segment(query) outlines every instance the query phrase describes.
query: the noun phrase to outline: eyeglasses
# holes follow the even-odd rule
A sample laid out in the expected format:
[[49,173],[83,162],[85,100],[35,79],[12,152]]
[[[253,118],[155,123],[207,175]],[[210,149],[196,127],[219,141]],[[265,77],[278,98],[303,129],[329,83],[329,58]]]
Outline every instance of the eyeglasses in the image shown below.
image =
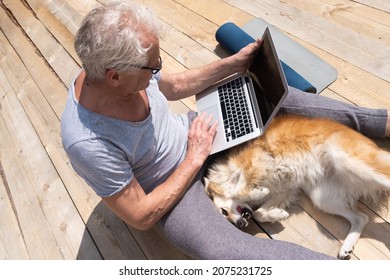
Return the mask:
[[159,58],[159,66],[157,68],[144,66],[145,67],[137,67],[139,66],[132,65],[132,67],[141,69],[150,70],[151,70],[152,74],[157,74],[162,68],[162,60],[160,55]]

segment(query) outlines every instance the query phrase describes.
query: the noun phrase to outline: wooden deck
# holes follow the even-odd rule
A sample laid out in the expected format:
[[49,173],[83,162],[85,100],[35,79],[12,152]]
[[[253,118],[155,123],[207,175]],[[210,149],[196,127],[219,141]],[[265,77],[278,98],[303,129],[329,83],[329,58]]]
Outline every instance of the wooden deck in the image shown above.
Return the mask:
[[[73,37],[85,13],[96,4],[96,0],[1,0],[0,13],[0,246],[0,259],[186,259],[187,257],[170,246],[156,230],[142,232],[130,228],[112,214],[82,180],[74,173],[62,148],[60,130],[60,117],[64,107],[68,85],[81,67],[73,48]],[[261,17],[338,69],[339,78],[321,94],[363,106],[390,109],[390,4],[388,0],[250,0],[135,0],[153,7],[159,16],[165,31],[161,43],[165,71],[177,71],[202,65],[219,58],[214,51],[217,45],[213,35],[219,26],[229,20],[241,26],[255,17]],[[246,230],[260,237],[287,240],[335,256],[350,226],[344,219],[317,212],[307,200],[303,199],[301,204],[294,208],[292,217],[280,224],[264,224],[260,227],[254,223]],[[390,259],[390,215],[388,210],[376,210],[372,205],[360,203],[358,207],[372,218],[355,249],[353,259]],[[195,107],[193,98],[171,104],[174,111],[182,112]],[[382,141],[378,144],[390,150],[390,140]]]

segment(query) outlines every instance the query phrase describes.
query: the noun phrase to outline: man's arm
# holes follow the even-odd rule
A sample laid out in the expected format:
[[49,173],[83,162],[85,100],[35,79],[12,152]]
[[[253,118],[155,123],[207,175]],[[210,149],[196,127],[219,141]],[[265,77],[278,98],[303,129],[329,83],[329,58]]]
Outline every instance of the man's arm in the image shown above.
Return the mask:
[[247,70],[254,53],[261,43],[258,39],[255,43],[250,44],[234,55],[213,62],[201,67],[188,70],[180,73],[172,74],[162,73],[159,83],[159,87],[161,91],[166,97],[169,100],[177,100],[197,94],[220,80],[235,73],[242,73]]
[[103,197],[102,199],[116,215],[129,225],[140,230],[146,230],[150,228],[166,213],[173,207],[182,196],[194,178],[195,174],[199,171],[200,166],[193,163],[189,160],[185,160],[175,171],[169,178],[167,181],[157,187],[151,192],[146,195],[141,186],[135,178],[131,181],[129,185],[120,192],[110,197]]
[[202,166],[208,156],[211,149],[211,144],[215,135],[217,123],[211,124],[211,117],[205,117],[205,115],[201,115],[193,121],[189,132],[187,153],[184,160],[167,180],[162,184],[158,186],[151,192],[146,194],[136,179],[133,179],[128,186],[118,193],[112,196],[102,198],[112,211],[129,225],[140,230],[146,230],[150,228],[166,213],[172,208],[183,195]]

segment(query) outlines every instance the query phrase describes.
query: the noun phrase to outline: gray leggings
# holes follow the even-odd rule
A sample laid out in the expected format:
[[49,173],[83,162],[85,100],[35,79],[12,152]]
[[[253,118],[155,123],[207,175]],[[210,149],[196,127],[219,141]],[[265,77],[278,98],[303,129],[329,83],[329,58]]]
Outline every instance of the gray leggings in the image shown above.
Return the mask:
[[[238,229],[226,220],[216,209],[206,194],[199,175],[178,204],[160,220],[159,225],[170,242],[183,252],[196,259],[299,259],[333,259],[328,256],[288,242],[254,237]],[[291,93],[286,99],[281,111],[318,117],[328,117],[345,124],[371,137],[384,137],[387,118],[387,110],[372,110],[349,105],[324,97],[306,93],[291,88]]]

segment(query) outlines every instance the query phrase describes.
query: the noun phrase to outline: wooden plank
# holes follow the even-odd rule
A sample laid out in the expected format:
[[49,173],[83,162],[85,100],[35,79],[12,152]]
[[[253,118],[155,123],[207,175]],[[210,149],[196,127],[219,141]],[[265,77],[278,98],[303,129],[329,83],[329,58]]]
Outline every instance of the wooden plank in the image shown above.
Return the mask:
[[171,111],[176,114],[187,114],[190,109],[182,102],[178,101],[170,101],[169,104],[170,111]]
[[278,2],[266,0],[257,0],[250,3],[244,2],[237,0],[227,0],[225,1],[241,8],[254,16],[262,18],[286,31],[318,47],[335,55],[344,60],[348,61],[352,64],[387,81],[390,81],[390,59],[388,56],[388,48],[383,42],[359,36],[360,35],[342,26],[336,25],[322,18],[315,17],[304,11],[302,11],[288,5],[284,2]]
[[[370,221],[363,232],[362,237],[356,245],[354,251],[354,256],[359,259],[389,259],[389,241],[384,236],[388,235],[390,229],[388,224],[376,214],[364,205],[359,202],[358,209],[365,213],[370,217]],[[308,213],[334,236],[341,242],[345,239],[350,229],[350,225],[348,221],[338,216],[327,214],[316,209],[308,199],[304,199],[300,204],[304,210]]]
[[[336,94],[347,100],[347,101],[356,105],[373,108],[385,108],[390,109],[390,83],[371,74],[366,72],[355,66],[350,64],[323,50],[316,48],[305,42],[296,38],[293,38],[299,43],[323,59],[323,60],[337,68],[338,74],[338,79],[327,88]],[[325,91],[320,94],[334,98],[336,97],[331,95]]]
[[[162,29],[163,29],[162,42],[163,44],[167,40],[164,50],[169,53],[175,52],[174,58],[180,62],[188,68],[192,68],[200,66],[207,62],[208,62],[218,59],[212,51],[215,47],[215,42],[213,30],[215,30],[217,26],[179,4],[178,4],[173,1],[154,1],[152,8],[161,19]],[[199,59],[196,60],[187,60],[184,51],[187,51],[195,57]],[[135,2],[146,6],[150,6],[150,2],[143,0],[136,0]],[[187,24],[192,22],[197,24]]]
[[388,0],[353,0],[355,1],[362,4],[372,7],[376,8],[383,11],[388,12],[390,13],[390,4]]
[[[29,259],[28,253],[24,239],[22,230],[20,227],[14,202],[10,196],[10,191],[6,174],[2,165],[2,154],[6,152],[0,145],[0,222],[0,260]],[[0,116],[0,136],[3,141],[11,136],[3,136],[7,131],[3,118]],[[5,96],[5,94],[0,86],[0,96]]]
[[[388,12],[384,12],[380,10],[371,8],[372,7],[362,5],[355,2],[357,4],[355,5],[350,10],[354,12],[353,13],[362,17],[366,17],[368,18],[376,21],[383,25],[390,26],[390,13]],[[334,1],[337,3],[338,0],[325,0],[328,1]],[[341,0],[344,1],[351,1],[349,0]],[[357,7],[357,9],[354,8]]]
[[[330,85],[330,89],[346,98],[351,102],[358,105],[374,108],[386,108],[390,109],[390,83],[368,73],[353,65],[343,60],[339,59],[330,53],[314,47],[306,42],[295,38],[300,43],[337,68],[339,73],[339,77],[336,82]],[[363,22],[371,27],[365,31],[361,31],[361,36],[368,36],[372,38],[378,37],[385,37],[390,39],[389,33],[390,29],[387,27],[383,27],[383,21],[376,25],[374,20],[381,16],[382,18],[386,17],[390,20],[389,14],[370,13],[370,9],[357,4],[353,4],[349,1],[340,1],[326,0],[326,4],[321,1],[316,1],[304,2],[297,0],[288,0],[287,3],[295,7],[309,12],[319,17],[322,16],[330,21],[334,21],[339,24],[355,30],[356,32],[360,31],[353,28],[359,25],[359,21],[365,16],[369,21]],[[349,15],[357,14],[360,18],[352,20]],[[376,33],[379,28],[381,33]],[[336,17],[341,19],[335,21]],[[384,36],[383,32],[387,33]]]
[[[95,207],[89,216],[87,222],[87,226],[88,230],[96,241],[96,243],[104,259],[109,260],[125,259],[132,260],[142,260],[146,259],[144,253],[137,242],[134,238],[124,223],[116,216],[100,201]],[[87,245],[84,245],[85,251],[87,253],[89,249]]]
[[[261,225],[264,229],[271,237],[275,239],[288,241],[325,254],[336,257],[340,246],[340,241],[330,234],[326,228],[325,228],[307,213],[297,204],[293,206],[289,209],[290,217],[278,223],[265,223]],[[301,199],[305,200],[306,198]]]
[[64,48],[80,66],[81,64],[76,53],[74,49],[74,35],[54,16],[48,9],[41,0],[27,0],[27,2],[33,11],[34,11],[35,15],[40,21],[49,31]]
[[376,213],[371,210],[364,205],[359,203],[358,208],[360,210],[368,216],[370,220],[363,232],[361,238],[358,243],[355,247],[355,253],[359,258],[364,259],[390,259],[390,241],[388,237],[390,230],[390,224],[384,220]]
[[198,14],[206,20],[214,23],[219,26],[229,21],[233,22],[239,26],[243,26],[245,24],[253,18],[253,16],[238,8],[231,5],[220,0],[210,0],[206,2],[204,1],[180,0],[176,0],[175,2],[179,3],[183,6],[192,11]]
[[[372,8],[364,6],[352,1],[327,0],[323,1],[317,0],[308,1],[296,0],[287,0],[285,3],[300,10],[303,10],[317,17],[321,17],[340,26],[344,26],[361,36],[382,41],[386,45],[390,46],[390,26],[383,23],[390,20],[390,17],[388,13],[380,12],[372,13]],[[378,21],[378,17],[382,17],[383,20]]]
[[[203,47],[211,51],[215,46],[215,40],[213,30],[216,30],[216,25],[211,22],[206,20],[192,11],[171,0],[165,0],[159,1],[159,5],[155,5],[155,2],[152,0],[135,0],[135,2],[148,6],[156,12],[156,14],[168,24],[174,27],[181,32],[185,34],[194,41],[198,43]],[[202,47],[197,49],[202,51]]]
[[3,0],[3,4],[9,9],[17,21],[17,22],[23,29],[46,60],[66,86],[70,83],[74,77],[76,69],[80,66],[73,60],[69,54],[58,42],[38,19],[34,17],[32,13],[19,1]]
[[[0,146],[2,157],[2,165],[5,176],[9,183],[11,199],[15,202],[15,208],[20,225],[24,235],[25,242],[29,255],[33,259],[63,259],[65,255],[73,254],[65,248],[63,253],[59,250],[57,241],[45,217],[45,213],[41,207],[41,202],[45,203],[35,193],[34,188],[35,180],[31,181],[29,173],[36,168],[29,170],[29,166],[24,163],[22,158],[31,146],[38,146],[39,143],[31,130],[31,124],[24,120],[25,116],[21,106],[14,97],[15,93],[8,83],[4,73],[0,68],[0,79],[3,89],[6,94],[1,100],[1,119],[2,125]],[[18,140],[14,138],[28,138],[27,146],[14,144]],[[34,158],[40,156],[44,157],[44,154],[37,148]]]
[[129,228],[137,241],[148,259],[155,260],[187,260],[191,258],[180,251],[173,246],[169,242],[161,232],[156,224],[153,228],[147,231],[140,231],[135,229]]
[[[56,135],[56,146],[61,146],[61,144],[58,120],[49,106],[21,61],[11,47],[7,47],[2,50],[3,61],[2,66],[5,71],[4,86],[9,82],[7,92],[13,90],[18,93],[18,98],[22,101],[24,108],[19,109],[25,116],[24,109],[28,112],[29,116],[35,127],[32,127],[28,118],[21,115],[19,120],[22,125],[30,125],[22,131],[26,133],[29,131],[31,135],[20,138],[12,139],[26,149],[23,155],[24,164],[28,166],[27,170],[36,192],[40,199],[41,206],[46,210],[45,214],[52,224],[52,231],[58,234],[59,239],[63,237],[65,241],[59,240],[65,248],[60,248],[65,251],[65,256],[72,258],[76,255],[82,232],[85,226],[74,207],[72,202],[69,198],[69,196],[51,163],[41,143],[44,138],[38,139],[35,133],[35,128],[40,134],[40,136],[46,136],[46,139]],[[17,116],[11,115],[14,118],[12,123],[17,126],[14,131],[19,131],[20,126],[16,120]],[[0,40],[5,47],[7,40],[1,35]],[[49,151],[50,149],[50,141],[43,141]],[[22,36],[17,39],[18,44],[23,45]],[[28,58],[33,61],[35,52]],[[90,255],[94,253],[93,247],[91,247]],[[65,239],[69,237],[70,245]],[[56,210],[50,209],[57,206]],[[55,205],[56,200],[59,205]]]
[[[13,46],[21,59],[27,70],[31,75],[49,103],[59,119],[63,111],[66,100],[66,90],[63,83],[55,76],[53,71],[48,67],[46,61],[38,54],[36,49],[23,34],[19,28],[0,7],[0,25],[7,39],[2,42],[6,45],[8,40]],[[66,70],[74,75],[79,71],[77,66],[66,68]]]
[[45,0],[44,4],[52,14],[62,22],[65,27],[74,35],[75,35],[80,25],[85,14],[94,6],[98,3],[94,0],[85,0],[81,1],[67,0]]
[[[21,148],[20,159],[26,170],[26,174],[31,182],[32,190],[36,196],[37,201],[54,237],[63,257],[67,259],[73,259],[76,255],[81,237],[80,233],[85,227],[67,192],[64,187],[41,142],[17,98],[15,93],[12,89],[19,92],[23,90],[20,86],[20,81],[15,77],[11,77],[12,73],[3,65],[4,72],[6,72],[7,78],[2,74],[1,80],[4,86],[7,79],[11,80],[12,85],[7,85],[5,90],[9,99],[9,103],[4,103],[2,115],[8,126],[8,131],[15,131],[15,135],[11,134],[13,143]],[[25,90],[31,93],[35,90],[33,85],[27,82],[23,86]]]

